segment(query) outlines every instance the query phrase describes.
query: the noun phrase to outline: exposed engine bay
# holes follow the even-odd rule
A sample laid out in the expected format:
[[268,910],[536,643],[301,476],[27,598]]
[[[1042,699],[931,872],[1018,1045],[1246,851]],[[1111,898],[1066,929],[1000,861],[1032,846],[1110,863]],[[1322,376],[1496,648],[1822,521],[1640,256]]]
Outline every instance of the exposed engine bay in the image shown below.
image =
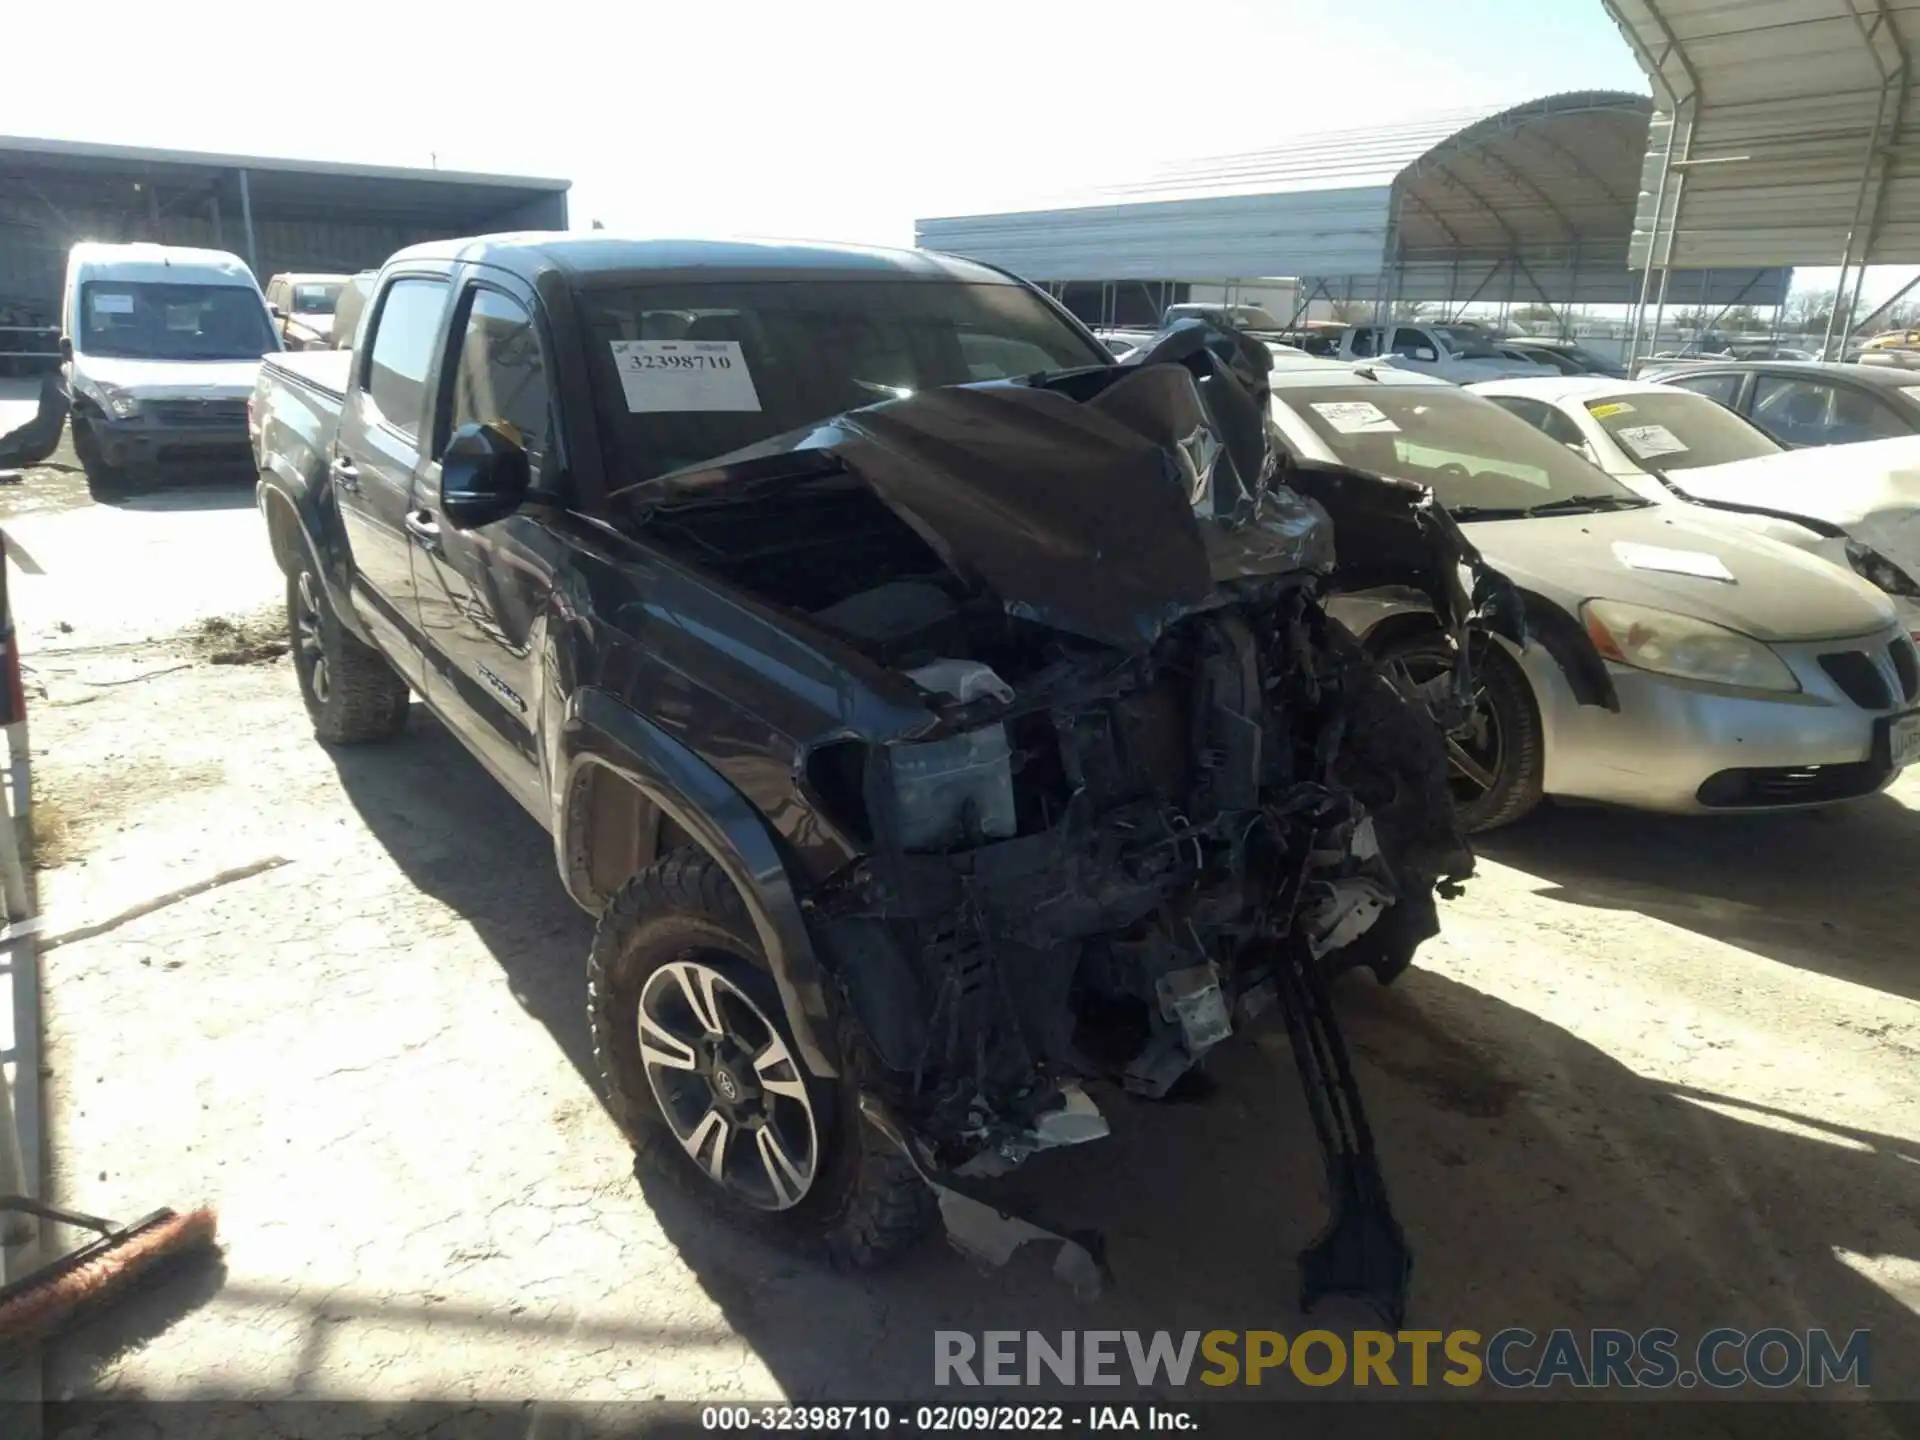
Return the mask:
[[1524,642],[1518,601],[1421,490],[1353,472],[1282,470],[1266,422],[1266,351],[1249,340],[1187,323],[1116,367],[932,392],[852,413],[808,441],[716,474],[638,487],[649,536],[907,680],[935,718],[908,734],[823,736],[805,755],[803,785],[860,855],[804,897],[818,946],[874,1054],[865,1105],[946,1199],[1042,1150],[1100,1138],[1108,1125],[1082,1085],[1095,1080],[1159,1100],[1236,1031],[1271,1009],[1285,1021],[1328,1168],[1334,1222],[1302,1257],[1304,1297],[1358,1293],[1399,1320],[1410,1259],[1388,1205],[1327,981],[1358,965],[1389,983],[1438,927],[1435,897],[1473,871],[1447,792],[1444,727],[1467,662],[1421,697],[1401,694],[1321,605],[1342,565],[1423,589],[1456,639],[1481,622]]

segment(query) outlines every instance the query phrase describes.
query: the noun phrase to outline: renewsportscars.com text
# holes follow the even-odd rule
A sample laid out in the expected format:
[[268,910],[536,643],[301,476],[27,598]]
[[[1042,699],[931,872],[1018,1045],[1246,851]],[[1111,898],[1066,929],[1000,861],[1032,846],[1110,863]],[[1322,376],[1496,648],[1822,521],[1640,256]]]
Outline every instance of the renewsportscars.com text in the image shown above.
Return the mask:
[[1838,1337],[1827,1331],[1713,1329],[1691,1340],[1670,1329],[1556,1329],[1541,1333],[1509,1327],[1487,1335],[1466,1329],[1337,1332],[1315,1329],[1291,1335],[1276,1331],[935,1331],[934,1379],[939,1386],[1174,1386],[1350,1385],[1359,1386],[1548,1388],[1717,1389],[1846,1386],[1865,1388],[1871,1384],[1871,1335],[1863,1329]]

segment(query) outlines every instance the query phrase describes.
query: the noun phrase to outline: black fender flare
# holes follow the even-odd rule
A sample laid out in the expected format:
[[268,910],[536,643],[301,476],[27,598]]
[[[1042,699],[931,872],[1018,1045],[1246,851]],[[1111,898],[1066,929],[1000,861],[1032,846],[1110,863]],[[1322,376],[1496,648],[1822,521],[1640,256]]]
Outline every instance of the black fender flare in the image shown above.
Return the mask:
[[[832,1033],[824,982],[810,934],[775,837],[760,814],[735,786],[690,748],[603,689],[585,687],[574,692],[566,704],[561,737],[562,771],[555,786],[561,810],[553,830],[557,838],[570,834],[567,808],[582,788],[576,783],[584,766],[605,766],[621,776],[717,861],[735,885],[754,926],[803,1063],[816,1077],[832,1079],[839,1073],[821,1036]],[[584,904],[575,867],[563,860],[563,875],[576,900]]]
[[[256,484],[256,505],[267,527],[274,554],[284,573],[292,575],[291,563],[298,553],[288,547],[303,547],[317,562],[319,578],[335,616],[344,629],[368,646],[374,644],[350,600],[350,560],[337,519],[337,511],[332,513],[335,523],[328,524],[331,499],[323,487],[310,484],[279,456],[269,456]],[[276,517],[276,509],[286,515],[284,522]]]

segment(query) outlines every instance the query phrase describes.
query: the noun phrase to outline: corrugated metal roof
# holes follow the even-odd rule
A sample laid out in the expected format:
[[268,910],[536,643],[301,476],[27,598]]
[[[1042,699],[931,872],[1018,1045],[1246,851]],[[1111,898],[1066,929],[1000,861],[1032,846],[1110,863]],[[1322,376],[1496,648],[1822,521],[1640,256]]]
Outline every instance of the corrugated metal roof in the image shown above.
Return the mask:
[[1618,92],[1572,92],[1515,106],[1450,112],[1394,125],[1302,135],[1273,148],[1174,163],[1137,182],[1083,190],[1046,209],[920,220],[915,243],[990,261],[1035,280],[1112,279],[1192,279],[1270,275],[1373,276],[1388,266],[1390,255],[1414,261],[1444,256],[1518,253],[1619,255],[1630,237],[1651,102],[1644,97]]
[[[1920,141],[1920,114],[1910,98],[1916,76],[1910,57],[1920,53],[1920,0],[1603,0],[1648,74],[1660,112],[1650,129],[1636,216],[1635,263],[1643,263],[1659,197],[1661,240],[1659,256],[1677,267],[1838,263],[1854,230],[1869,263],[1920,263],[1920,174],[1902,167]],[[1662,190],[1670,134],[1679,161]]]

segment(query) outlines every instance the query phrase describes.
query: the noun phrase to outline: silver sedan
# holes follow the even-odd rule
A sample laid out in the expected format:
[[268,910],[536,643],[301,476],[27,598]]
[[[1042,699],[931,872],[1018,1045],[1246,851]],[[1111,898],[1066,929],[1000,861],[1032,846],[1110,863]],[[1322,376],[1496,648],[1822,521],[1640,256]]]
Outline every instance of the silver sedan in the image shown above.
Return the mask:
[[[1523,653],[1494,638],[1480,639],[1470,717],[1450,737],[1456,799],[1469,829],[1509,824],[1549,794],[1687,814],[1820,806],[1876,793],[1920,756],[1920,656],[1884,594],[1842,568],[1693,507],[1656,505],[1486,399],[1405,371],[1328,366],[1275,369],[1273,417],[1295,458],[1412,480],[1430,488],[1489,561],[1522,589],[1534,642]],[[1341,594],[1331,609],[1409,686],[1423,686],[1448,672],[1453,652],[1422,595],[1373,589]]]

